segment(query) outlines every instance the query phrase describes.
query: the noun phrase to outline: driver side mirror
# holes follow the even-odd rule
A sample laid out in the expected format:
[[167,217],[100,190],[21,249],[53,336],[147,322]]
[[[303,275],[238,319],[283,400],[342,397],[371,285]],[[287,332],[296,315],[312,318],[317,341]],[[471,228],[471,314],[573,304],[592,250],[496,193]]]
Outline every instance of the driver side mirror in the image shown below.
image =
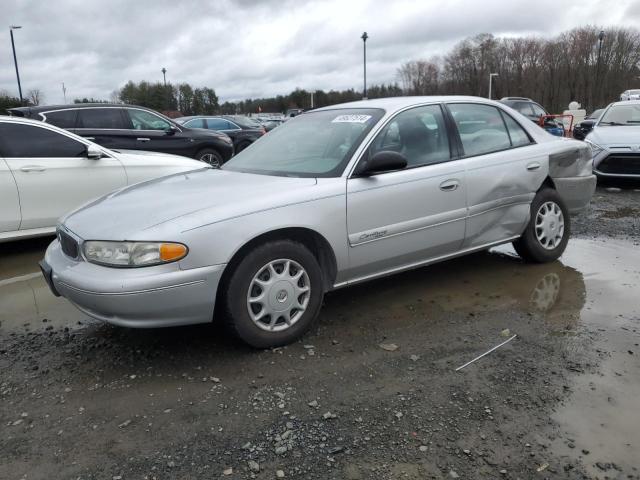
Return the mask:
[[98,160],[104,156],[102,150],[95,145],[89,145],[88,147],[87,145],[86,155],[88,159]]
[[174,135],[179,130],[173,125],[172,125],[164,132],[168,135]]
[[379,151],[364,161],[360,162],[356,170],[355,174],[359,176],[367,176],[379,173],[405,169],[407,165],[407,160],[405,156],[398,152],[387,150],[389,151]]

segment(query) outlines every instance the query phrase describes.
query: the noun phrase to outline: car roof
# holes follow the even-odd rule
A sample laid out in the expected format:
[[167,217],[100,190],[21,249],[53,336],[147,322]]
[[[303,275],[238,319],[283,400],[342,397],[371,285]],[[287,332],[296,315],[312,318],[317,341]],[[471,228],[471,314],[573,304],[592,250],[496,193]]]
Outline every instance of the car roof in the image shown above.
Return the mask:
[[620,101],[614,102],[609,105],[609,107],[613,106],[622,105],[640,105],[640,100],[628,100],[626,101]]
[[80,103],[76,104],[69,104],[47,105],[17,107],[6,109],[9,111],[18,111],[23,112],[36,113],[56,110],[73,109],[77,109],[101,107],[118,107],[116,108],[132,107],[141,109],[150,110],[149,108],[136,105],[126,104],[104,103]]
[[337,109],[358,108],[379,108],[393,111],[416,105],[427,103],[458,102],[469,102],[476,103],[480,102],[500,106],[504,105],[496,101],[481,97],[469,96],[446,95],[444,96],[414,96],[392,97],[362,100],[323,107],[313,110],[314,112]]

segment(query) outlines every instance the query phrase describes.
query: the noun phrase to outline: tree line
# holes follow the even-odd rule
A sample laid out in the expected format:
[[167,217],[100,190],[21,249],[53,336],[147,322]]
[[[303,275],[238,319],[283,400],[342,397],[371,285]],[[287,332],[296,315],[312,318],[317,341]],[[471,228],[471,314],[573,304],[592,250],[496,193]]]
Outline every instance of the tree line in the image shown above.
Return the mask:
[[482,34],[462,40],[446,55],[425,60],[410,61],[400,66],[396,72],[405,95],[462,94],[484,96],[488,94],[490,72],[499,74],[493,80],[493,99],[505,96],[522,96],[531,98],[542,104],[550,111],[559,112],[565,109],[571,101],[579,101],[587,111],[606,106],[610,102],[618,100],[620,93],[627,89],[640,87],[640,31],[633,28],[610,28],[601,30],[593,25],[574,29],[549,39],[534,37],[508,38],[497,38],[490,34]]

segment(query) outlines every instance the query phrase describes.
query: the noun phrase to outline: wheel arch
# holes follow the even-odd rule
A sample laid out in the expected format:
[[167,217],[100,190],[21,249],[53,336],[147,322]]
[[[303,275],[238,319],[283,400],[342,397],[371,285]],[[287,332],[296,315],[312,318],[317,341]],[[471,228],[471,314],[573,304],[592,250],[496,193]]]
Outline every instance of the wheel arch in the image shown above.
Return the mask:
[[[305,227],[285,227],[263,233],[256,236],[242,245],[232,256],[225,269],[221,278],[220,285],[225,285],[228,281],[235,268],[249,250],[270,241],[281,240],[291,240],[299,242],[306,246],[317,259],[323,274],[324,291],[330,290],[333,286],[337,275],[337,260],[334,251],[327,239],[315,230]],[[218,288],[218,301],[220,292],[224,291],[224,288]]]

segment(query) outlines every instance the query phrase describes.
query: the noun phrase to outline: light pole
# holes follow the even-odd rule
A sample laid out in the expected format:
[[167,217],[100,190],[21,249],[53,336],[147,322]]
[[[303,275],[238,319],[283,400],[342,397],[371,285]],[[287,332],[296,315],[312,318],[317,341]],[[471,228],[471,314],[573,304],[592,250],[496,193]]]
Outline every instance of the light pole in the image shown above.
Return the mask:
[[598,36],[598,51],[597,55],[596,78],[596,93],[594,96],[595,101],[594,102],[594,107],[597,102],[599,96],[600,72],[601,51],[603,40],[605,36],[604,30],[601,30]]
[[366,42],[369,37],[368,36],[366,31],[362,34],[361,38],[363,41],[363,58],[364,78],[364,82],[363,99],[367,99],[367,92],[366,71]]
[[493,77],[495,77],[499,76],[498,73],[490,73],[489,76],[489,91],[488,98],[491,99],[492,99],[492,81]]
[[15,25],[11,25],[10,28],[10,34],[13,53],[15,67],[16,73],[19,92],[19,97],[22,105],[23,101],[21,86],[19,73],[15,48],[13,30],[21,29],[23,27]]
[[164,86],[166,87],[166,70],[167,72],[166,68],[163,67],[161,70],[161,71],[163,75]]
[[165,92],[165,106],[166,110],[169,110],[169,95],[166,86],[166,74],[167,70],[163,67],[161,71],[163,75],[164,88]]

